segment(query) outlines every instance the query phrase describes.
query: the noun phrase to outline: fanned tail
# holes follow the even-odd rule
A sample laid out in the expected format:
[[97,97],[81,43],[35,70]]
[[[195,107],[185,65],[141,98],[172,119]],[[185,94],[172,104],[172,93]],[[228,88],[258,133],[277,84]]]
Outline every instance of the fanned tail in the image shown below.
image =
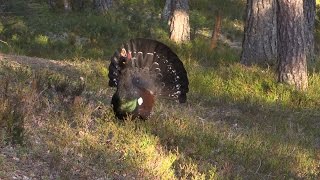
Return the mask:
[[186,101],[186,94],[189,90],[188,88],[189,82],[187,77],[187,73],[180,59],[169,47],[162,43],[151,39],[136,38],[130,40],[124,44],[122,46],[119,50],[115,52],[111,59],[111,63],[109,67],[109,86],[113,87],[117,87],[119,83],[121,72],[126,68],[137,68],[147,70],[149,70],[151,76],[155,77],[155,83],[157,83],[157,87],[161,87],[161,89],[157,95],[169,97],[173,99],[178,99],[182,103]]

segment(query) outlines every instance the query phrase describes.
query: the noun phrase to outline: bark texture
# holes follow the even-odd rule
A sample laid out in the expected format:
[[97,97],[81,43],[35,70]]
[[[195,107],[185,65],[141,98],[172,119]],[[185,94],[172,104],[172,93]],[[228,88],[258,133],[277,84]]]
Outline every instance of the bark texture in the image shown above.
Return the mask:
[[173,0],[166,0],[165,6],[162,13],[162,18],[161,16],[162,20],[163,20],[167,22],[168,22],[170,17],[172,14],[172,4]]
[[63,0],[64,10],[67,11],[71,11],[72,7],[71,9],[71,1],[69,0]]
[[112,6],[113,2],[112,0],[95,0],[93,1],[94,9],[95,9],[99,12],[103,14],[107,12]]
[[297,90],[306,90],[308,86],[307,71],[306,51],[305,24],[305,20],[303,7],[303,0],[277,0],[278,2],[278,54],[279,65],[278,68],[278,78],[279,82],[287,83],[295,86]]
[[316,8],[316,0],[304,0],[304,7],[305,25],[306,46],[307,60],[312,62],[315,60],[314,47],[314,32],[315,26]]
[[72,10],[71,5],[71,0],[48,0],[48,3],[50,7],[51,8],[55,10],[59,10],[70,11]]
[[265,65],[271,65],[275,64],[277,55],[277,33],[276,0],[248,0],[246,10],[246,20],[244,32],[243,45],[242,43],[243,49],[241,56],[241,63],[248,65],[256,64]]
[[220,35],[221,31],[221,22],[222,20],[221,13],[218,12],[215,17],[215,22],[213,31],[211,39],[210,49],[212,50],[216,48],[217,46],[218,39]]
[[174,0],[173,9],[174,9],[171,17],[170,24],[170,39],[177,43],[180,43],[185,42],[190,40],[190,32],[189,15],[188,13],[189,9],[188,0]]

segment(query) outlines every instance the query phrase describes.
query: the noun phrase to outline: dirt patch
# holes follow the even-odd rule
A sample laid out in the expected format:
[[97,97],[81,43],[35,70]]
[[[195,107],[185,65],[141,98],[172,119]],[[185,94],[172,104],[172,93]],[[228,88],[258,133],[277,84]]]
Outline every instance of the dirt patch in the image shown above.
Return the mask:
[[33,69],[38,70],[43,69],[47,69],[61,73],[66,74],[69,76],[77,76],[81,73],[80,72],[74,68],[72,64],[64,61],[60,61],[47,59],[35,57],[31,57],[16,55],[12,55],[0,53],[0,61],[3,61],[11,63],[30,67]]

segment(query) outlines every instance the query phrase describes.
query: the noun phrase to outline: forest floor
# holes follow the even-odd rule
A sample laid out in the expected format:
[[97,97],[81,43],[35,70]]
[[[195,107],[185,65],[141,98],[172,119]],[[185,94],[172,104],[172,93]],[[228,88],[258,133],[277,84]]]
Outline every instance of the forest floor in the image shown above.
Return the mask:
[[[319,104],[318,98],[310,99],[303,95],[275,84],[272,73],[264,69],[244,67],[236,63],[222,66],[203,67],[205,63],[214,63],[210,60],[202,64],[196,61],[190,61],[186,58],[185,63],[190,82],[190,90],[187,103],[182,105],[160,100],[154,110],[153,118],[145,122],[135,121],[120,123],[114,118],[110,103],[114,89],[107,86],[107,63],[100,60],[80,59],[56,60],[0,53],[0,77],[0,83],[4,82],[1,77],[9,78],[13,91],[9,101],[14,101],[16,95],[22,97],[22,104],[26,102],[23,125],[26,137],[22,146],[0,142],[0,179],[158,179],[165,175],[164,179],[187,179],[191,177],[201,179],[237,178],[250,179],[281,179],[294,178],[318,179],[320,172],[319,110],[309,104]],[[60,93],[53,88],[49,89],[48,82],[57,77],[75,87],[81,76],[86,80],[86,88],[79,97],[70,97],[70,92]],[[288,102],[299,105],[300,109],[280,104],[289,92],[291,97],[299,96],[299,101],[289,98]],[[220,40],[234,49],[240,50],[239,42],[233,42],[222,36]],[[0,89],[0,98],[6,95],[3,85]],[[39,81],[39,87],[33,87],[33,81]],[[0,140],[7,135],[0,130]],[[318,87],[315,80],[311,86]],[[7,124],[0,121],[0,127]],[[280,101],[274,102],[273,97]]]
[[77,74],[73,67],[72,69],[72,65],[70,62],[64,61],[60,61],[47,59],[35,57],[31,57],[18,55],[13,55],[0,53],[0,61],[5,61],[14,64],[28,66],[35,70],[44,69],[42,68],[47,68],[54,71],[57,71],[65,73],[66,75],[70,75]]
[[[241,89],[251,90],[263,83],[266,88],[276,88],[262,93],[260,99],[273,97],[271,92],[279,92],[275,96],[283,95],[280,88],[272,84],[273,79],[266,71],[253,68],[245,68],[237,64],[206,69],[198,64],[186,63],[192,89],[185,105],[159,102],[150,121],[119,124],[113,117],[110,102],[114,89],[107,86],[107,62],[85,60],[56,60],[0,53],[0,67],[10,67],[8,71],[21,77],[12,76],[10,80],[17,90],[11,94],[13,101],[15,94],[19,96],[19,89],[24,89],[21,96],[30,104],[34,106],[31,113],[25,113],[24,128],[26,138],[23,146],[0,143],[0,179],[125,179],[158,178],[164,175],[169,179],[192,177],[202,179],[211,177],[255,179],[317,178],[320,174],[319,160],[320,156],[319,120],[320,116],[318,109],[296,109],[275,104],[261,104],[249,101],[256,96],[250,92],[247,96],[250,98],[237,102],[237,98],[248,92]],[[71,84],[80,77],[85,77],[87,86],[80,98],[66,96],[53,90],[48,90],[47,84],[50,78],[44,73],[44,79],[33,75],[33,72],[50,71],[50,77],[58,74],[71,80]],[[221,83],[230,81],[228,88],[236,90],[228,92],[235,100],[217,98],[220,91],[215,90],[227,85]],[[42,87],[33,95],[32,81],[36,79],[42,83]],[[263,82],[251,81],[252,77],[261,78]],[[25,71],[30,71],[26,77],[20,76]],[[301,103],[309,103],[309,99],[305,102],[301,94]],[[234,42],[235,49],[240,47]],[[4,135],[0,128],[0,137]],[[0,120],[0,127],[4,124]]]
[[[47,178],[52,179],[56,179],[54,172],[50,172],[50,166],[48,162],[45,157],[41,158],[30,158],[33,157],[25,153],[23,156],[19,155],[19,147],[18,150],[14,147],[9,145],[4,147],[0,147],[0,164],[2,164],[0,170],[0,177],[10,179],[21,179],[25,180],[34,179],[45,179]],[[61,71],[70,75],[74,74],[70,64],[66,62],[46,59],[34,57],[21,56],[17,55],[12,55],[0,53],[0,62],[2,61],[14,66],[28,66],[35,70],[46,68],[57,71]],[[25,148],[30,148],[29,146]]]
[[[29,141],[34,141],[32,147],[26,146],[22,147],[18,147],[10,145],[4,146],[0,146],[0,178],[9,179],[21,179],[25,180],[34,179],[54,179],[61,178],[61,172],[58,172],[61,167],[52,167],[52,152],[40,152],[41,156],[37,156],[35,151],[32,149],[37,149],[41,151],[41,147],[45,146],[45,141],[38,139],[37,135],[30,137],[29,135]],[[30,68],[34,71],[37,71],[47,69],[54,72],[61,73],[68,77],[75,78],[81,76],[81,72],[77,70],[76,63],[68,61],[60,61],[41,58],[6,54],[0,53],[0,61],[13,67],[26,67]],[[206,121],[212,119],[218,120],[217,122],[241,116],[241,112],[238,108],[230,106],[223,106],[207,107],[199,104],[193,107],[188,103],[184,106],[173,105],[172,110],[178,108],[183,112],[191,115],[197,117],[198,121]],[[33,128],[41,128],[39,121],[47,119],[47,114],[43,113],[36,114],[31,119],[26,121],[24,125],[27,131],[32,134]],[[94,175],[96,170],[88,168],[86,174],[91,179],[97,179],[101,176],[95,178]],[[107,88],[105,93],[106,95],[106,102],[109,102],[112,94],[112,88]],[[237,123],[234,123],[233,127],[237,129]],[[124,178],[119,175],[118,178]],[[204,114],[200,113],[202,112],[207,112]],[[91,101],[88,98],[87,101]],[[107,103],[106,106],[110,106]],[[193,149],[189,150],[193,152]],[[48,157],[45,157],[47,153]],[[128,179],[127,175],[126,179]]]

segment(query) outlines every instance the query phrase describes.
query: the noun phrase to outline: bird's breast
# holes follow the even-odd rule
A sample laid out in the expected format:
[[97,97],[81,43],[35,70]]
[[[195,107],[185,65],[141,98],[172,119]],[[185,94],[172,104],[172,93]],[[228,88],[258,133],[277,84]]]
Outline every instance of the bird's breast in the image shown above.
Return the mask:
[[155,102],[155,98],[154,94],[147,90],[143,89],[140,93],[140,98],[137,100],[141,99],[140,100],[138,111],[140,115],[142,118],[146,118],[150,115]]

